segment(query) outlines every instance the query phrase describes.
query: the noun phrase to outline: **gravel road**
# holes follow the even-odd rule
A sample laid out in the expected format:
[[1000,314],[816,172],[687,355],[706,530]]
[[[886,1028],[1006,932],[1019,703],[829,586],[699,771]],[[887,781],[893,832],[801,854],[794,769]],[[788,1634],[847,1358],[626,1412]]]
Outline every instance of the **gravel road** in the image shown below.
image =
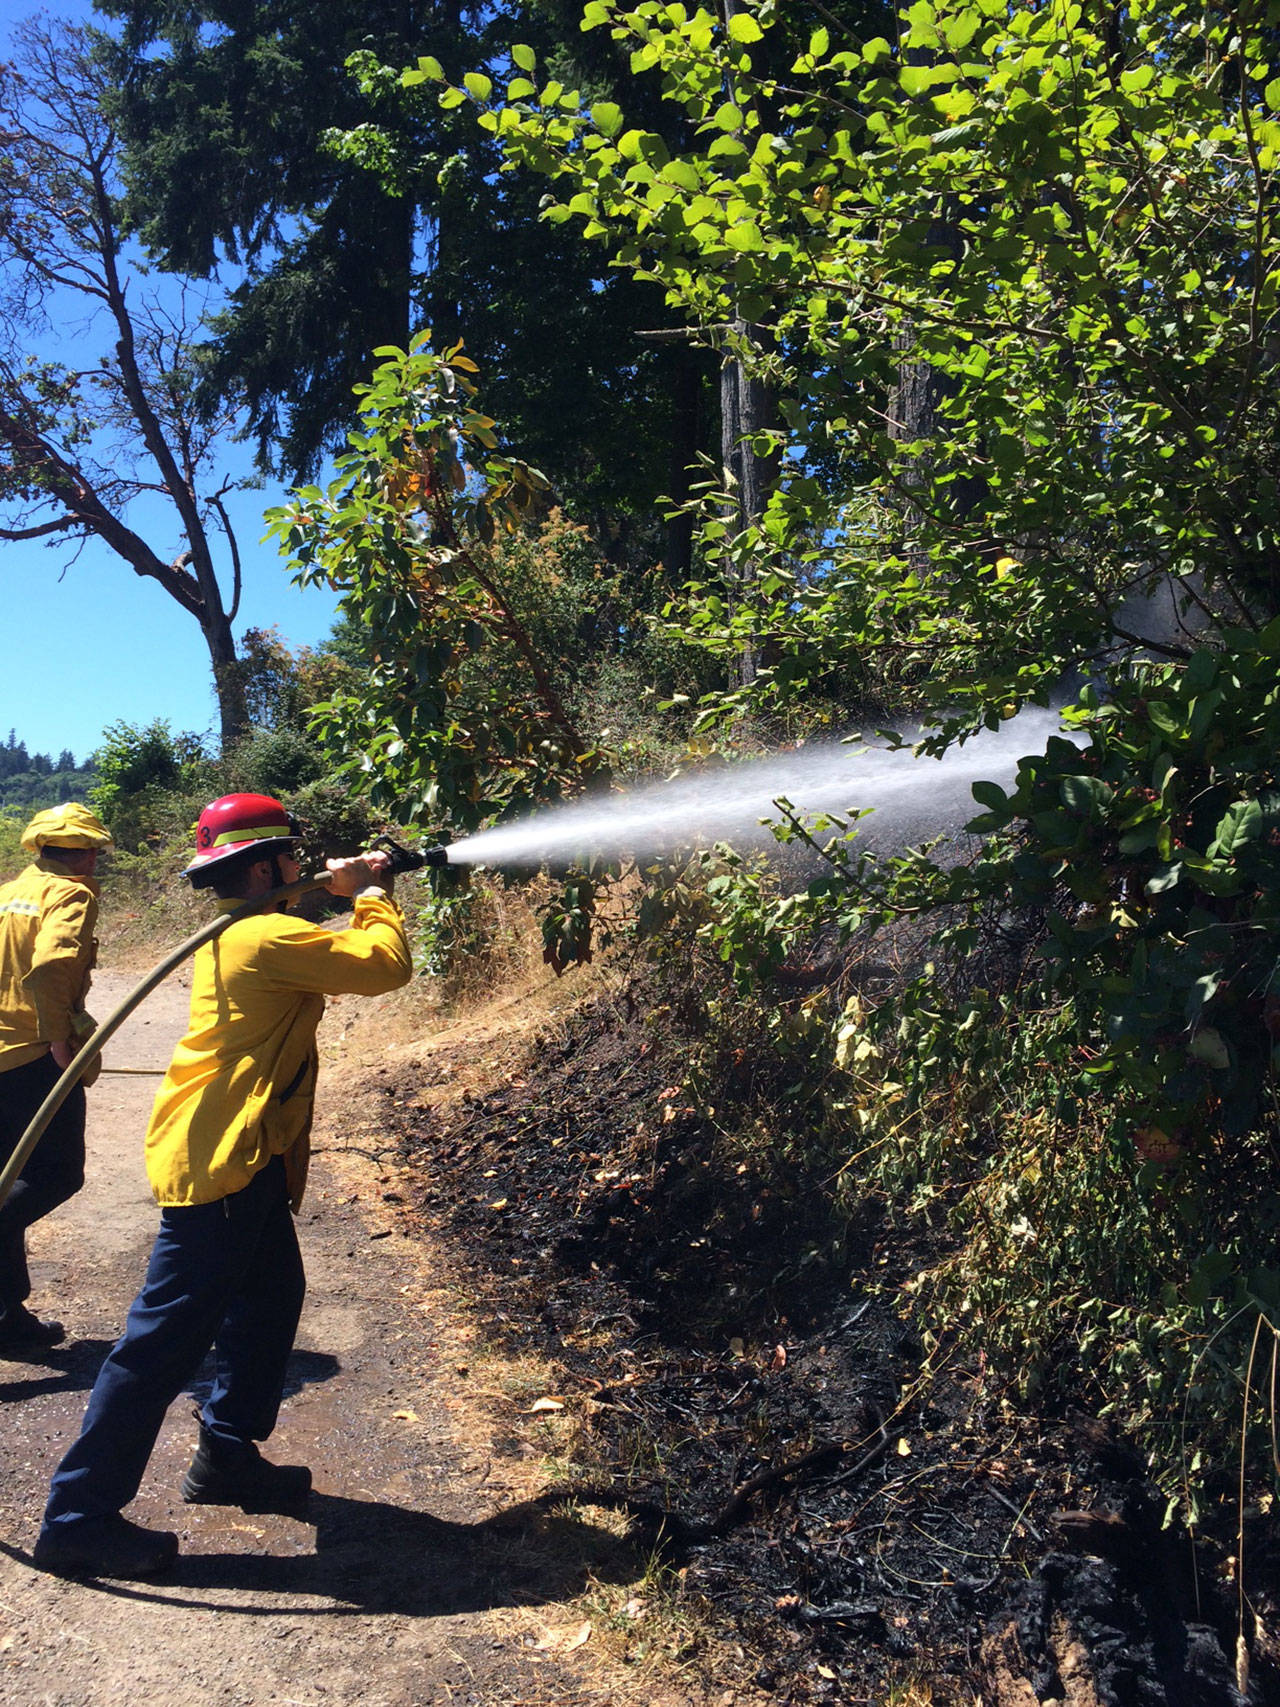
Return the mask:
[[[155,994],[108,1048],[107,1069],[90,1093],[89,1168],[84,1192],[32,1231],[34,1308],[67,1324],[67,1344],[30,1361],[0,1363],[0,1700],[60,1707],[143,1701],[173,1707],[364,1702],[370,1707],[435,1704],[623,1701],[627,1694],[573,1669],[566,1623],[583,1615],[561,1605],[581,1588],[585,1567],[619,1581],[636,1567],[623,1548],[583,1521],[520,1504],[529,1474],[518,1443],[495,1443],[458,1396],[465,1344],[450,1321],[432,1253],[403,1233],[374,1164],[341,1147],[340,1128],[349,1087],[331,1064],[320,1096],[329,1124],[299,1225],[311,1288],[272,1457],[312,1465],[316,1488],[307,1522],[183,1505],[176,1491],[196,1434],[188,1400],[173,1405],[132,1517],[180,1533],[183,1554],[172,1576],[158,1584],[66,1583],[33,1570],[29,1557],[49,1474],[78,1427],[97,1366],[120,1328],[144,1267],[157,1217],[142,1168],[141,1139],[158,1075],[185,1020],[188,983],[175,976]],[[105,1016],[133,979],[99,973],[92,1005]]]

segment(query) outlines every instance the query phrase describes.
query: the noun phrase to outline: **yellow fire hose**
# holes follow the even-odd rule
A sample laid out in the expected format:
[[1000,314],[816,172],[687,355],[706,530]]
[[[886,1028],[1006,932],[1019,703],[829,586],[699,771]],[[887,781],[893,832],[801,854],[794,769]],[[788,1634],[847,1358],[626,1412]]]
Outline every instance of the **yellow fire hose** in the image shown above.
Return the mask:
[[282,901],[327,886],[328,877],[309,877],[286,884],[214,918],[165,957],[89,1037],[43,1101],[0,1174],[0,1204],[3,1204],[47,1127],[87,1067],[100,1054],[106,1043],[136,1007],[179,965],[205,943],[213,940],[234,922]]

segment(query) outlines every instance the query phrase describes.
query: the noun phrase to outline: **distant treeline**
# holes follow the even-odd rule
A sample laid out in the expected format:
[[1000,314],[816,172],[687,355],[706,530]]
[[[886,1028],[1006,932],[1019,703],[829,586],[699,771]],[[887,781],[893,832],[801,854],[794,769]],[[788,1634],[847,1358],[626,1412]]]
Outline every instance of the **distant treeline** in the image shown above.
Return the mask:
[[63,749],[55,758],[47,753],[30,751],[11,728],[6,742],[0,744],[0,809],[34,810],[70,799],[83,799],[86,793],[99,780],[91,758],[78,764],[70,749]]

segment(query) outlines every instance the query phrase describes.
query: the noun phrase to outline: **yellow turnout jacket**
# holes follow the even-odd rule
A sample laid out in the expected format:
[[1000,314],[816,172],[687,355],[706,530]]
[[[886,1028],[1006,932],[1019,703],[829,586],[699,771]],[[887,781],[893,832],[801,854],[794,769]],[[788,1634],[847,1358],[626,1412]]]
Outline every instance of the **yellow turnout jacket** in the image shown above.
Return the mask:
[[72,875],[50,854],[38,858],[16,878],[0,886],[0,1073],[24,1065],[46,1053],[51,1043],[80,1043],[94,1027],[84,1008],[96,955],[95,931],[98,914],[98,886],[93,880]]
[[189,1030],[177,1046],[155,1102],[144,1144],[151,1187],[161,1207],[213,1203],[243,1188],[272,1157],[285,1154],[295,1209],[305,1180],[317,1064],[315,1037],[326,994],[382,994],[409,982],[412,966],[399,909],[387,897],[367,893],[356,899],[351,928],[338,933],[279,912],[253,915],[228,927],[218,939],[201,947],[194,958]]

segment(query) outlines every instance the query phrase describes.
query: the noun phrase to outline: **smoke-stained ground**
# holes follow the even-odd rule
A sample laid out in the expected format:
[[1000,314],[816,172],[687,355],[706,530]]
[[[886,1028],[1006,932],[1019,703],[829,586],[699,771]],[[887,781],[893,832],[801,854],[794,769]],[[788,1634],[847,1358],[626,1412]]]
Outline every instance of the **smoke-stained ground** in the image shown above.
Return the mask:
[[[537,1039],[525,1070],[483,1096],[437,1105],[430,1066],[385,1089],[397,1157],[409,1170],[412,1211],[462,1255],[488,1324],[513,1350],[532,1350],[562,1370],[558,1391],[582,1423],[589,1496],[629,1512],[637,1539],[665,1557],[691,1603],[700,1601],[742,1641],[743,1677],[723,1677],[784,1703],[883,1703],[910,1678],[928,1678],[932,1694],[898,1699],[983,1707],[1227,1707],[1242,1700],[1233,1683],[1236,1606],[1229,1566],[1234,1537],[1202,1537],[1197,1547],[1161,1526],[1162,1506],[1128,1445],[1087,1414],[1022,1410],[976,1358],[951,1362],[925,1380],[921,1346],[895,1306],[898,1285],[943,1253],[942,1236],[887,1226],[873,1207],[854,1219],[832,1212],[830,1179],[733,1149],[683,1101],[659,1025],[622,994],[580,1012],[566,1032]],[[1275,1641],[1280,1551],[1268,1533],[1249,1534],[1248,1547],[1254,1663],[1248,1702],[1280,1700]]]

